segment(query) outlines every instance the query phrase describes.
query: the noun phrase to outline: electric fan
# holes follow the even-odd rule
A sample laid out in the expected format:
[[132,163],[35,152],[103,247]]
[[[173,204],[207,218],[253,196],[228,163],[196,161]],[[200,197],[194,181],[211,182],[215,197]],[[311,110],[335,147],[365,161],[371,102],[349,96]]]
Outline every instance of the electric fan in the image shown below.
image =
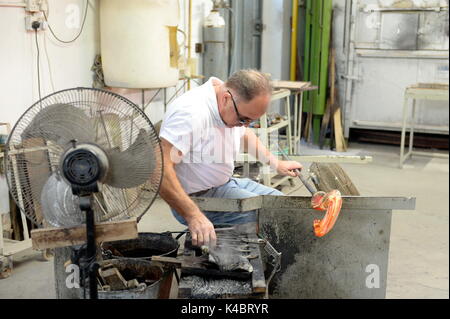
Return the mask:
[[[68,227],[86,224],[87,230],[87,258],[93,258],[95,254],[94,221],[99,222],[124,219],[136,216],[140,219],[156,198],[162,178],[162,152],[158,137],[152,124],[145,114],[133,103],[120,95],[107,91],[89,88],[75,88],[57,92],[46,97],[31,106],[21,117],[15,125],[7,141],[5,161],[7,181],[13,198],[23,213],[38,226],[49,225],[56,227]],[[96,296],[96,282],[90,277],[91,298]]]

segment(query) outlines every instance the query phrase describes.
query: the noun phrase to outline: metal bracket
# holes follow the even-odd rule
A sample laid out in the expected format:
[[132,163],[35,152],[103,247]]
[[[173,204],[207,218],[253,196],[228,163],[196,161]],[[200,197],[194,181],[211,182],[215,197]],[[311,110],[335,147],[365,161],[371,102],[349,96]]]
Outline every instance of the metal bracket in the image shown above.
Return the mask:
[[269,261],[269,262],[273,267],[273,269],[267,281],[267,291],[269,286],[270,282],[275,274],[281,270],[281,256],[282,254],[275,249],[270,243],[270,242],[266,240],[265,243],[264,250],[268,253],[269,257],[273,257]]
[[360,77],[352,75],[341,75],[341,78],[350,80],[359,81],[361,80]]

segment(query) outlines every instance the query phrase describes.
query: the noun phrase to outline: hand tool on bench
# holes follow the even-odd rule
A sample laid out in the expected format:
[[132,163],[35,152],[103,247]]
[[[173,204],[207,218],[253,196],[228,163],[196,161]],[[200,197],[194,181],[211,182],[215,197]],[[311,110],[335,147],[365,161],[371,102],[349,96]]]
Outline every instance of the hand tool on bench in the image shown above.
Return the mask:
[[[300,170],[296,169],[295,171],[297,175],[300,179],[304,185],[312,195],[311,202],[313,208],[317,210],[326,210],[325,217],[321,220],[314,220],[313,224],[314,232],[317,237],[321,237],[327,234],[333,227],[339,215],[342,205],[342,200],[341,193],[337,190],[333,190],[327,193],[323,191],[317,191],[313,185],[311,185],[303,175]],[[285,160],[292,161],[287,154],[283,151],[279,145],[277,145],[279,151]]]

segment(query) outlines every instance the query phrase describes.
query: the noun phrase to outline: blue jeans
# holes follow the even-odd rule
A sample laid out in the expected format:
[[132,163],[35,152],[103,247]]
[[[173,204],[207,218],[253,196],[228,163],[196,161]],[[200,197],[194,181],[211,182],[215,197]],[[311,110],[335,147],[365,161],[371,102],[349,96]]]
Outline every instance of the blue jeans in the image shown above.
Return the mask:
[[[260,195],[284,195],[283,193],[275,189],[258,183],[247,178],[242,179],[236,178],[231,178],[226,184],[210,189],[206,193],[201,195],[201,197],[240,199],[254,197]],[[257,221],[257,210],[245,212],[220,212],[202,211],[205,215],[214,225],[223,224],[243,224]],[[182,224],[187,225],[185,219],[172,209],[171,211],[176,219]]]

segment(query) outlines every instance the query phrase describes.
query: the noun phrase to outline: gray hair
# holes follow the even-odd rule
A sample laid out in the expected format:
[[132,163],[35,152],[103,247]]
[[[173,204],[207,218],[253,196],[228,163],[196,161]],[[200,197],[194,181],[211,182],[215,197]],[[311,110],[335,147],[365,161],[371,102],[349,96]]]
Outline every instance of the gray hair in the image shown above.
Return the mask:
[[263,94],[271,94],[273,89],[270,80],[270,76],[259,71],[252,69],[245,69],[237,71],[229,78],[225,84],[227,88],[234,90],[238,95],[242,99],[246,102],[250,101],[257,96]]

